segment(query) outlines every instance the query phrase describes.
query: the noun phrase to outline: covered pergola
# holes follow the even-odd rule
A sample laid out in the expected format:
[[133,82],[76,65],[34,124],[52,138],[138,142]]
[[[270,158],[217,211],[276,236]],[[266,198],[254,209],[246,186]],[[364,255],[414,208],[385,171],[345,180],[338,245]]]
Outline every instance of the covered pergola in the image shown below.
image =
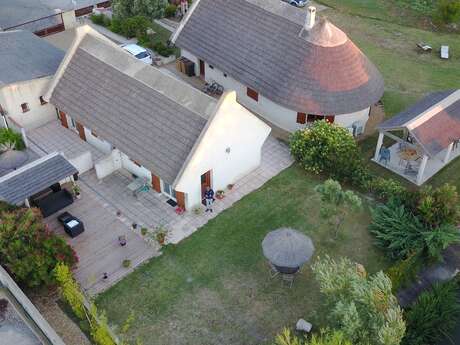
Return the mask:
[[388,120],[378,126],[379,136],[373,161],[396,173],[417,185],[421,185],[437,173],[454,159],[460,156],[459,144],[460,140],[460,90],[452,90],[442,92],[432,93],[408,109]]

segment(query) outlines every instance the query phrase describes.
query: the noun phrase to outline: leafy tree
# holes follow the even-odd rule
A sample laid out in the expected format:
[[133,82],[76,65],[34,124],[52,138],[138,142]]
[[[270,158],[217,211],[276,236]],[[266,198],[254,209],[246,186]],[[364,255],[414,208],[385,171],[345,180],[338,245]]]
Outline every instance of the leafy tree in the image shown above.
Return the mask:
[[124,19],[124,18],[128,18],[134,16],[133,7],[133,0],[112,0],[112,6],[114,14],[114,17]]
[[368,176],[368,173],[363,161],[361,152],[356,142],[348,130],[337,125],[328,123],[327,121],[316,121],[312,126],[298,131],[292,134],[290,141],[290,146],[291,152],[294,157],[302,166],[306,170],[315,174],[324,174],[341,182],[350,181],[361,186]]
[[346,340],[342,332],[334,331],[322,330],[319,336],[313,335],[310,340],[302,340],[297,337],[293,336],[288,329],[284,329],[282,334],[278,335],[275,340],[275,345],[353,345],[350,341]]
[[321,196],[322,203],[321,208],[321,213],[322,217],[330,221],[335,226],[335,236],[337,237],[341,225],[350,211],[360,208],[362,204],[360,197],[356,195],[353,191],[343,191],[340,183],[331,179],[327,179],[324,184],[318,185],[315,189]]
[[139,15],[132,17],[126,19],[121,22],[121,30],[124,35],[129,38],[136,37],[140,37],[146,34],[147,30],[151,24],[148,18],[144,16]]
[[8,128],[0,128],[0,152],[9,148],[19,150],[23,150],[25,149],[25,145],[23,140],[21,134],[18,133]]
[[368,276],[363,266],[352,262],[348,258],[343,258],[337,262],[327,256],[319,259],[312,267],[315,277],[319,283],[321,292],[325,295],[330,311],[331,326],[342,332],[346,338],[351,340],[353,345],[366,345],[370,344],[389,345],[399,345],[406,331],[401,308],[391,290],[391,281],[383,272],[379,272],[372,276]]
[[151,19],[160,18],[164,16],[165,9],[168,4],[168,0],[133,0],[133,10],[134,14],[138,15],[145,16]]
[[51,232],[44,223],[41,215],[38,209],[19,208],[14,210],[5,210],[0,213],[0,262],[13,276],[18,283],[23,284],[29,287],[36,287],[43,284],[48,285],[54,282],[53,270],[58,262],[63,262],[71,266],[77,262],[77,258],[72,248],[60,237]]
[[436,344],[442,338],[452,332],[460,315],[460,302],[458,298],[459,287],[457,281],[455,280],[449,282],[435,285],[431,291],[427,291],[422,293],[414,304],[406,310],[407,332],[401,344],[405,345]]
[[447,24],[456,23],[460,20],[460,1],[458,0],[439,0],[438,5],[437,14],[440,19],[445,23]]
[[423,223],[419,218],[397,202],[393,200],[372,210],[372,221],[369,228],[371,232],[375,235],[377,245],[382,248],[386,252],[388,256],[394,259],[404,259],[414,254],[437,260],[441,259],[441,254],[443,250],[452,243],[458,241],[459,237],[458,231],[455,225],[448,223],[435,228],[432,228]]

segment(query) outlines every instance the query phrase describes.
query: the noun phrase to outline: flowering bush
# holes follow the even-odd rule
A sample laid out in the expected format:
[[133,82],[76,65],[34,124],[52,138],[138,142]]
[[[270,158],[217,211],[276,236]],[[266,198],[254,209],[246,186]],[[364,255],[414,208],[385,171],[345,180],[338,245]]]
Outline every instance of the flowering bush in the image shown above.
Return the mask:
[[43,221],[42,217],[38,209],[19,208],[14,210],[10,210],[0,211],[0,261],[4,266],[13,276],[18,283],[23,284],[29,287],[36,287],[43,284],[48,285],[55,282],[54,278],[53,271],[58,262],[62,262],[72,266],[78,261],[74,250],[60,237],[51,232]]
[[291,153],[294,157],[306,170],[315,174],[326,174],[331,178],[343,182],[351,182],[361,186],[364,180],[368,178],[368,173],[363,161],[361,152],[356,142],[347,129],[331,124],[326,121],[316,121],[311,127],[296,131],[291,137],[290,144]]

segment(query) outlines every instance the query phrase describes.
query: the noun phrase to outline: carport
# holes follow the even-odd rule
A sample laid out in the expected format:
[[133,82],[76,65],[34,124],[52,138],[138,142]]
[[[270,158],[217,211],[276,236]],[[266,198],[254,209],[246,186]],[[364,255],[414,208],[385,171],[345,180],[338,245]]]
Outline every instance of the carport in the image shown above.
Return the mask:
[[31,206],[31,203],[40,208],[45,217],[69,205],[73,202],[73,196],[66,190],[61,188],[61,183],[66,182],[72,182],[74,178],[78,174],[78,170],[60,153],[52,153],[23,166],[5,175],[0,178],[0,199],[14,205],[22,205]]

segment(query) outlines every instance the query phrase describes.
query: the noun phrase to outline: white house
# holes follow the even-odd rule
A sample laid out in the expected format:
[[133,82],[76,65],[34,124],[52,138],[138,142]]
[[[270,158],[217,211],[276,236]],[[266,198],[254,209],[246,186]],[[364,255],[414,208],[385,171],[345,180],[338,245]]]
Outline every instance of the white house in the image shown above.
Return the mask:
[[58,67],[64,56],[64,52],[28,31],[8,31],[0,33],[0,113],[2,117],[0,126],[15,125],[28,129],[37,127],[57,117],[55,107],[47,103],[43,97]]
[[279,0],[196,0],[187,15],[171,38],[172,43],[181,48],[182,56],[195,63],[195,73],[208,82],[215,81],[227,89],[236,91],[239,102],[275,125],[289,131],[301,128],[310,122],[323,118],[349,128],[356,136],[363,131],[370,113],[370,107],[379,101],[383,94],[384,86],[382,77],[376,68],[343,31],[324,19],[316,19],[316,8],[299,9]]
[[87,26],[76,29],[76,38],[58,70],[45,98],[58,109],[62,125],[78,133],[81,138],[107,154],[106,158],[94,163],[99,179],[122,167],[135,175],[150,181],[153,189],[168,196],[184,208],[189,208],[200,203],[205,186],[210,186],[216,190],[223,189],[257,167],[260,162],[262,145],[270,133],[270,128],[236,101],[236,92],[228,92],[218,101],[183,82],[153,67],[140,62],[110,41]]

